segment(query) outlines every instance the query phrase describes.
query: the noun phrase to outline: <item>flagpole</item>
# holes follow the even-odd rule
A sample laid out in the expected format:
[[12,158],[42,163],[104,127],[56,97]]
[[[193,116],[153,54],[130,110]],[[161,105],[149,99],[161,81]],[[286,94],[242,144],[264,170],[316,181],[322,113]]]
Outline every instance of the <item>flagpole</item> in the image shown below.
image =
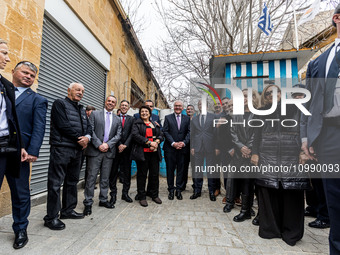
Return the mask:
[[297,25],[296,14],[295,10],[296,4],[295,0],[292,1],[294,1],[293,8],[294,19],[295,31],[296,45],[296,49],[299,50],[299,46],[298,35],[298,30]]

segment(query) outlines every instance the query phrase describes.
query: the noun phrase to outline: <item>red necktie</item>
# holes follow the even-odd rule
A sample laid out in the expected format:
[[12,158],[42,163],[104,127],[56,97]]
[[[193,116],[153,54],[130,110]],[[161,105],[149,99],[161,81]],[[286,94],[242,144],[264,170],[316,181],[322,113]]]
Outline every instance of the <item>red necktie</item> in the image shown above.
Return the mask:
[[122,126],[124,129],[125,119],[125,115],[121,116],[123,117],[122,122]]

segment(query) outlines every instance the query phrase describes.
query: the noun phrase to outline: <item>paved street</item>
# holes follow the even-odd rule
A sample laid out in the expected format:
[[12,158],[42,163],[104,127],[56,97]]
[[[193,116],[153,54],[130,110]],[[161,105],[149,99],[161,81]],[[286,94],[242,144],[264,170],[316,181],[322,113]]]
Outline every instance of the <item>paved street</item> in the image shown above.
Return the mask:
[[[148,198],[149,207],[143,208],[136,201],[130,204],[120,200],[120,195],[115,209],[110,210],[102,207],[98,207],[98,188],[96,192],[96,197],[92,215],[82,220],[63,220],[66,225],[66,229],[62,231],[52,231],[43,226],[46,204],[33,207],[31,212],[28,232],[30,240],[26,247],[17,251],[12,248],[14,236],[11,229],[12,220],[10,215],[0,219],[0,235],[1,245],[0,254],[68,254],[111,254],[144,254],[211,254],[215,255],[222,254],[238,255],[243,254],[255,255],[260,254],[284,254],[288,255],[328,254],[328,230],[311,229],[307,225],[313,218],[306,218],[305,234],[302,240],[293,247],[287,245],[280,239],[265,240],[257,236],[258,228],[252,225],[250,220],[240,223],[233,222],[233,217],[238,213],[240,208],[236,207],[230,214],[223,213],[222,196],[218,196],[217,202],[210,202],[206,185],[202,197],[193,201],[188,198],[192,193],[191,185],[187,185],[187,191],[183,192],[184,199],[180,201],[176,200],[171,201],[167,200],[166,179],[162,178],[160,186],[160,197],[163,201],[163,205],[157,205]],[[79,193],[78,211],[82,211],[83,189]],[[136,195],[136,180],[132,179],[131,198]],[[119,192],[122,184],[118,184]]]

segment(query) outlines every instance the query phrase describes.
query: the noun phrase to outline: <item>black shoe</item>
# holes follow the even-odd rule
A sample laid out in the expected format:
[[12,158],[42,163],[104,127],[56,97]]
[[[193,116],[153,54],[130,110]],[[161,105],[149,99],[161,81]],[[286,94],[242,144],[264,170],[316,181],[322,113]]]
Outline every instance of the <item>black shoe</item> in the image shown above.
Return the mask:
[[195,193],[191,196],[190,197],[191,200],[196,199],[199,197],[201,197],[201,193]]
[[135,197],[136,202],[137,201],[140,200],[138,194],[138,192]]
[[247,210],[241,210],[240,214],[236,215],[233,219],[233,221],[238,222],[242,222],[246,220],[247,219],[251,219],[251,212]]
[[234,208],[234,204],[228,203],[224,206],[223,211],[225,213],[227,213],[232,212],[230,211]]
[[170,191],[168,197],[169,200],[173,200],[174,198],[174,192],[172,191]]
[[82,219],[84,218],[84,214],[82,213],[77,213],[76,211],[72,210],[72,212],[68,214],[62,214],[60,215],[60,219]]
[[23,230],[19,230],[16,234],[15,232],[15,239],[13,244],[13,248],[15,249],[19,249],[22,248],[27,244],[28,240],[26,229],[21,229]]
[[65,229],[65,224],[60,220],[56,218],[51,221],[45,221],[44,226],[45,226],[52,230],[61,230]]
[[313,228],[317,228],[322,229],[331,227],[330,226],[330,224],[325,222],[318,219],[316,219],[316,220],[309,223],[308,226]]
[[182,200],[183,198],[183,197],[181,193],[181,191],[176,191],[176,196],[178,200]]
[[211,201],[216,201],[216,197],[212,192],[209,196]]
[[255,218],[252,220],[252,224],[256,226],[259,226],[259,214],[257,214]]
[[122,196],[122,200],[123,200],[129,203],[132,203],[133,201],[131,198],[131,196],[130,198],[128,194],[123,194]]
[[114,205],[115,204],[117,199],[116,195],[112,195],[110,201],[110,203]]
[[254,210],[252,209],[254,208],[250,208],[250,210],[251,216],[255,216],[256,214]]
[[86,205],[83,212],[84,216],[88,216],[92,214],[92,206],[90,205]]
[[104,207],[110,209],[111,209],[115,208],[114,204],[110,203],[109,201],[105,201],[105,202],[100,201],[99,204],[100,207]]

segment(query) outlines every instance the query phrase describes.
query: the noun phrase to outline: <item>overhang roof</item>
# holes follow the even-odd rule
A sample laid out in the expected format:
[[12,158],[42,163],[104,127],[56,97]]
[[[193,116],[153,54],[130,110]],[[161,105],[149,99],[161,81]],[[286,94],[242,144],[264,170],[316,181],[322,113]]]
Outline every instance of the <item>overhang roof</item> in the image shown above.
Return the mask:
[[224,76],[224,71],[226,63],[241,63],[252,62],[265,61],[287,59],[292,59],[296,58],[298,63],[298,70],[300,70],[312,57],[317,51],[317,49],[308,48],[304,48],[297,51],[296,49],[289,50],[269,51],[265,52],[247,53],[241,53],[224,55],[220,55],[212,56],[209,67],[210,69],[210,78],[216,77],[220,78]]

